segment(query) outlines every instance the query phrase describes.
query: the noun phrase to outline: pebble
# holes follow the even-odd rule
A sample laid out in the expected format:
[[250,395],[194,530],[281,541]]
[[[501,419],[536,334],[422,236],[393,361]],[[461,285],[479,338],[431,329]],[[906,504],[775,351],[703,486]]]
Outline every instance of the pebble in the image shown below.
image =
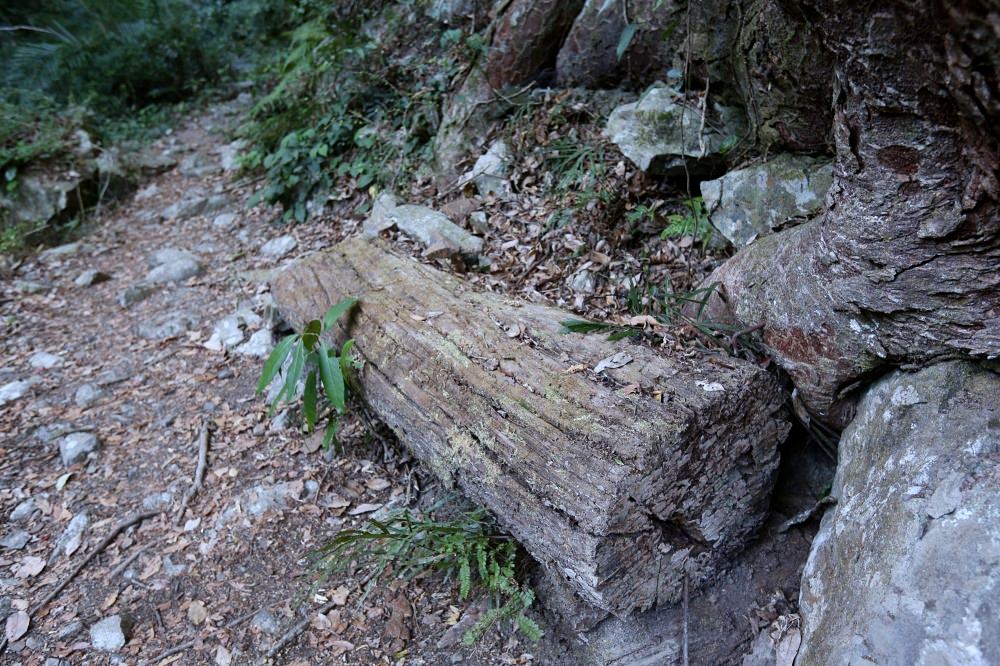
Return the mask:
[[271,259],[277,259],[289,253],[297,247],[297,241],[292,235],[283,235],[267,242],[262,245],[259,252],[264,256]]
[[75,404],[79,407],[84,409],[89,407],[95,402],[103,396],[103,390],[96,385],[87,383],[82,385],[76,390],[74,398]]
[[9,520],[12,522],[18,522],[30,518],[33,513],[38,510],[37,506],[34,499],[30,498],[19,503],[14,509],[9,516]]
[[222,213],[213,218],[212,226],[217,229],[224,230],[232,229],[236,225],[237,217],[234,213]]
[[179,336],[194,327],[197,323],[197,318],[189,312],[180,311],[178,312],[169,312],[149,322],[142,322],[136,325],[136,334],[145,339],[157,341]]
[[106,652],[117,652],[125,646],[127,623],[123,623],[121,615],[112,615],[92,625],[90,629],[91,642],[94,648]]
[[151,285],[140,284],[126,289],[117,296],[117,301],[121,307],[126,309],[146,298],[157,290]]
[[251,622],[251,626],[266,634],[275,635],[280,631],[281,627],[279,622],[275,616],[268,610],[262,609],[255,614]]
[[87,269],[74,280],[74,284],[79,287],[86,287],[101,283],[110,280],[111,276],[96,269]]
[[77,634],[83,628],[82,621],[76,620],[71,622],[56,633],[56,638],[59,640],[63,640]]
[[13,550],[19,550],[23,549],[32,536],[27,532],[23,530],[15,530],[1,539],[0,540],[0,546]]
[[214,328],[211,337],[203,346],[214,351],[220,351],[224,349],[229,349],[238,345],[244,340],[244,334],[240,326],[240,319],[236,316],[228,316],[219,321]]
[[68,467],[85,457],[90,453],[95,451],[100,447],[100,442],[95,434],[86,432],[76,432],[65,436],[59,442],[59,448],[62,461],[64,465]]
[[254,333],[247,342],[241,345],[235,349],[235,353],[246,356],[261,358],[266,358],[274,347],[273,336],[270,330],[262,329]]
[[38,351],[31,355],[28,362],[31,367],[37,369],[50,369],[61,364],[62,360],[59,356],[45,351]]
[[52,289],[52,284],[28,280],[17,280],[15,283],[15,287],[19,292],[27,294],[37,294]]
[[147,275],[144,281],[145,285],[159,285],[184,281],[199,274],[202,268],[199,262],[191,256],[155,266]]
[[35,381],[30,380],[16,380],[0,387],[0,406],[18,399],[24,396]]
[[56,541],[55,547],[49,559],[50,563],[54,561],[59,557],[63,555],[69,556],[78,549],[83,537],[84,533],[90,525],[90,520],[87,512],[80,512],[73,517],[66,528]]
[[39,262],[47,262],[51,260],[58,259],[76,254],[81,248],[81,244],[77,242],[62,245],[45,250],[38,255]]

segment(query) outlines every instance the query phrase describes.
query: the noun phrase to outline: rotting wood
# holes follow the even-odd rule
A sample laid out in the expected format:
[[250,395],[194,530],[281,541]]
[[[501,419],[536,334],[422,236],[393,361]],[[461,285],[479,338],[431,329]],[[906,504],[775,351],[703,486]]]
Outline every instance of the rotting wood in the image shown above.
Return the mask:
[[[758,366],[731,358],[731,368],[706,363],[702,357],[670,358],[648,348],[591,336],[561,334],[559,322],[569,315],[557,309],[470,290],[461,280],[410,260],[402,259],[360,239],[350,239],[327,251],[307,257],[276,277],[271,287],[280,310],[296,327],[318,316],[347,295],[361,300],[339,332],[354,337],[364,366],[357,375],[366,400],[400,439],[439,476],[491,510],[534,557],[558,568],[588,602],[618,615],[679,599],[685,574],[696,587],[711,577],[721,562],[742,548],[764,518],[778,463],[778,446],[788,431],[779,384]],[[603,359],[622,351],[633,360],[617,370],[571,372],[574,366],[593,368]],[[661,393],[662,403],[648,396]]]

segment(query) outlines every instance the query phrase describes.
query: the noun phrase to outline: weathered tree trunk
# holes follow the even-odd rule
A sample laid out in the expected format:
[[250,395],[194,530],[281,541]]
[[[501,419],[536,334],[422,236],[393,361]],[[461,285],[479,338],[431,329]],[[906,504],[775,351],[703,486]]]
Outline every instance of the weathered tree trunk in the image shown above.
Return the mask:
[[[837,55],[834,110],[835,175],[824,215],[815,221],[757,242],[735,256],[709,279],[723,285],[730,315],[746,325],[762,324],[763,343],[793,379],[807,408],[837,426],[845,425],[850,410],[839,410],[837,403],[867,375],[887,365],[918,363],[945,356],[988,357],[1000,354],[1000,186],[997,179],[1000,106],[996,15],[979,3],[893,2],[879,4],[877,11],[846,2],[822,3],[803,10],[816,17],[826,46]],[[715,314],[726,311],[725,304],[715,302]]]
[[[296,325],[318,316],[344,296],[359,296],[360,303],[347,327],[365,364],[358,376],[365,398],[408,447],[446,482],[458,485],[473,499],[489,508],[534,557],[561,571],[585,600],[619,615],[679,598],[685,575],[694,587],[708,579],[729,556],[741,549],[764,518],[778,463],[778,446],[787,432],[781,389],[771,377],[756,366],[735,359],[669,358],[647,348],[591,336],[561,334],[559,322],[568,315],[555,309],[470,291],[459,279],[353,239],[305,259],[277,277],[272,288],[280,310]],[[602,359],[620,352],[632,358],[627,365],[595,374],[592,370]]]

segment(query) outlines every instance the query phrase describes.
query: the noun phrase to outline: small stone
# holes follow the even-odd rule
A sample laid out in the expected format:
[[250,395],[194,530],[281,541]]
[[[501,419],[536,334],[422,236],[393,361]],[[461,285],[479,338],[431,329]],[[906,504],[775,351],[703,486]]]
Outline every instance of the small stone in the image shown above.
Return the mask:
[[100,445],[97,435],[87,432],[77,432],[64,436],[59,442],[59,448],[62,461],[65,466],[70,466],[85,457],[90,453],[97,451]]
[[493,195],[502,198],[509,198],[512,193],[510,183],[506,176],[512,156],[506,142],[498,140],[491,144],[487,152],[478,158],[474,166],[458,181],[462,185],[471,182],[475,184],[480,195],[485,196]]
[[139,201],[143,201],[151,198],[159,192],[159,187],[154,183],[152,183],[138,191],[135,196],[135,200]]
[[31,380],[17,380],[0,387],[0,406],[13,401],[19,399],[25,395],[34,382]]
[[173,578],[184,573],[187,570],[187,566],[183,564],[174,564],[169,554],[163,557],[162,564],[163,570],[169,578]]
[[47,657],[43,665],[44,666],[71,666],[70,662],[66,660],[54,657]]
[[103,390],[96,385],[87,383],[82,385],[76,390],[74,398],[75,404],[79,407],[84,409],[89,407],[95,402],[103,396]]
[[118,304],[123,308],[127,309],[146,298],[157,290],[151,285],[142,284],[130,287],[118,295],[117,300]]
[[255,614],[250,625],[263,633],[270,635],[276,635],[281,629],[280,623],[274,615],[266,609],[262,609]]
[[235,349],[235,353],[241,355],[259,358],[266,358],[274,347],[273,336],[270,330],[262,329],[255,332],[248,341]]
[[81,248],[81,242],[75,242],[62,245],[45,250],[38,255],[38,259],[43,262],[48,262],[70,256],[76,254]]
[[148,495],[142,501],[143,509],[148,511],[157,510],[163,510],[167,508],[173,500],[173,494],[169,490]]
[[209,616],[203,601],[197,600],[191,603],[187,611],[187,616],[190,622],[195,625],[201,625],[207,618]]
[[30,518],[32,514],[36,512],[38,508],[34,499],[30,498],[19,503],[14,509],[9,516],[9,520],[12,522],[19,522]]
[[55,547],[49,559],[50,563],[62,556],[70,556],[78,549],[82,541],[83,535],[91,523],[87,512],[80,512],[73,517],[66,528],[56,541]]
[[587,270],[583,270],[576,273],[570,278],[569,285],[575,292],[583,294],[593,294],[596,289],[595,281],[592,273]]
[[183,282],[190,278],[198,275],[202,270],[200,265],[197,261],[189,260],[181,260],[181,261],[165,264],[158,266],[148,273],[144,282],[149,285],[159,285]]
[[234,213],[221,213],[214,218],[212,224],[213,227],[220,230],[227,230],[231,229],[236,225],[237,217]]
[[169,312],[149,322],[141,322],[136,327],[136,332],[141,338],[152,340],[163,340],[181,335],[194,327],[197,323],[197,318],[189,312]]
[[113,615],[98,622],[90,628],[91,643],[95,649],[107,652],[117,652],[125,646],[127,639],[127,633],[131,623],[124,621],[120,615]]
[[220,351],[225,349],[229,349],[238,345],[244,340],[244,334],[240,326],[240,319],[236,316],[230,316],[224,318],[217,323],[214,328],[211,336],[204,346],[208,349],[215,351]]
[[233,171],[239,168],[239,160],[241,151],[246,147],[246,140],[238,139],[230,143],[219,147],[217,151],[219,155],[222,168],[225,172]]
[[22,550],[31,538],[31,534],[23,530],[16,530],[0,539],[0,546],[13,550]]
[[488,219],[487,214],[483,211],[475,211],[469,215],[468,220],[473,229],[474,229],[480,233],[487,233],[489,230]]
[[178,167],[178,171],[184,176],[194,178],[201,178],[218,173],[222,168],[218,165],[213,163],[207,156],[197,152],[184,157],[181,161]]
[[82,621],[76,620],[71,622],[56,633],[56,638],[59,640],[64,640],[77,634],[83,628]]
[[26,294],[37,294],[52,289],[52,284],[28,280],[17,280],[15,283],[15,288],[20,292]]
[[87,269],[74,280],[75,285],[82,288],[98,284],[110,280],[111,276],[96,269]]
[[160,265],[182,261],[197,261],[197,257],[189,251],[172,247],[166,247],[158,250],[147,258],[147,264],[150,268],[154,268]]
[[439,252],[441,248],[448,247],[453,255],[461,255],[468,258],[474,258],[482,251],[483,240],[458,226],[442,213],[428,207],[416,205],[397,205],[394,197],[389,193],[383,193],[375,202],[371,213],[364,223],[363,228],[364,235],[370,238],[376,236],[381,232],[394,226],[427,248],[434,248],[435,252]]
[[297,241],[292,235],[284,235],[266,242],[260,249],[260,253],[264,256],[271,259],[277,259],[285,255],[294,250],[297,245]]
[[59,356],[43,351],[33,353],[29,360],[29,364],[32,368],[39,369],[50,369],[61,364],[62,360]]

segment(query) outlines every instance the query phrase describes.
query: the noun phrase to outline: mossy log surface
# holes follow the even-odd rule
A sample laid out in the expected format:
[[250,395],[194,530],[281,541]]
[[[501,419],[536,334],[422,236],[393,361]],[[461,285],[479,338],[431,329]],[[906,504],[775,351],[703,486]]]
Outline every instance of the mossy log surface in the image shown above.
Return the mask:
[[[356,377],[369,404],[409,448],[441,478],[491,510],[533,556],[562,572],[587,602],[620,615],[679,599],[685,575],[694,586],[706,581],[749,540],[765,516],[779,461],[778,447],[788,431],[782,389],[768,373],[753,365],[733,358],[672,358],[645,347],[559,331],[565,311],[471,290],[461,279],[392,254],[362,239],[350,239],[329,250],[306,257],[277,276],[271,287],[280,311],[297,328],[348,295],[361,300],[337,334],[353,336],[364,365]],[[595,374],[592,369],[603,359],[621,351],[633,358],[627,365]]]

